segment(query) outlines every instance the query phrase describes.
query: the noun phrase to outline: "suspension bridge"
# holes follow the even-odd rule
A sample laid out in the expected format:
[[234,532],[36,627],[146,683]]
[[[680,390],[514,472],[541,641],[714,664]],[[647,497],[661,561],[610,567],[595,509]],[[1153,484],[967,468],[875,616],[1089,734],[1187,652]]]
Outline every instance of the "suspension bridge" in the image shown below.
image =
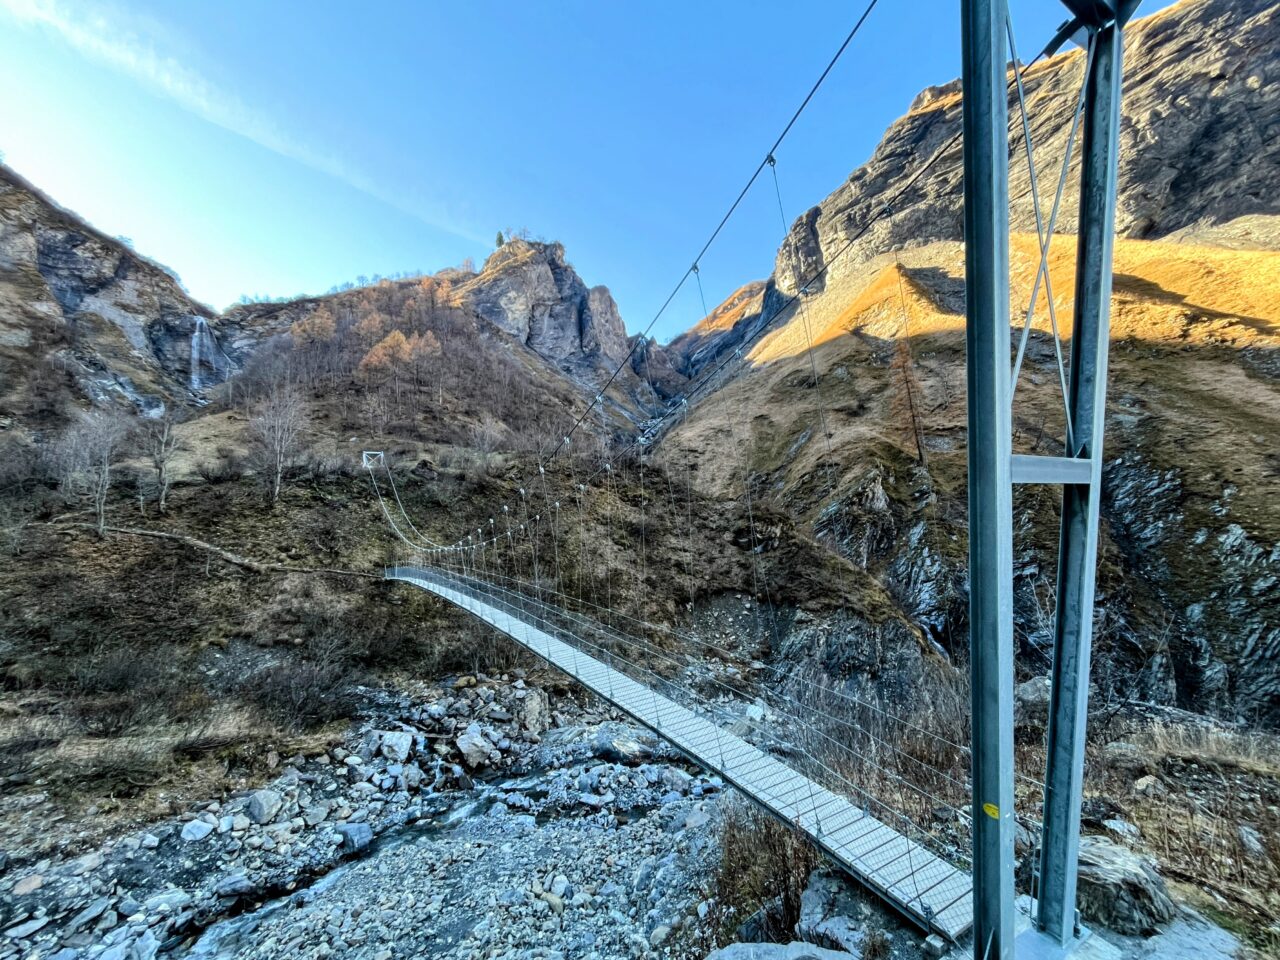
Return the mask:
[[[1070,17],[1032,63],[1072,40],[1085,49],[1083,76],[1050,210],[1042,212],[1024,80],[1006,0],[961,0],[964,43],[963,130],[943,145],[806,277],[795,277],[795,294],[773,299],[773,314],[756,325],[756,339],[793,305],[800,311],[815,387],[818,379],[804,306],[809,291],[964,135],[969,506],[971,735],[967,746],[843,687],[822,687],[826,699],[801,702],[780,675],[750,691],[699,671],[690,650],[727,653],[697,635],[622,615],[608,596],[569,595],[560,568],[566,509],[591,495],[612,488],[618,467],[634,463],[644,511],[647,453],[701,399],[750,364],[748,342],[705,369],[663,415],[605,453],[591,475],[553,478],[552,461],[566,458],[594,410],[603,418],[608,390],[682,288],[695,281],[703,317],[707,314],[699,263],[758,179],[769,168],[785,231],[775,152],[877,4],[872,0],[641,336],[509,503],[495,504],[486,522],[443,541],[424,535],[406,511],[386,456],[370,451],[364,459],[380,509],[410,561],[386,567],[385,577],[425,590],[488,625],[650,730],[775,818],[794,827],[843,870],[919,926],[954,943],[971,936],[975,958],[1011,960],[1015,952],[1062,957],[1087,942],[1074,908],[1103,433],[1123,29],[1138,0],[1063,0]],[[1042,780],[1015,770],[1013,744],[1012,484],[1044,483],[1062,486],[1063,498],[1046,773]],[[1062,456],[1013,455],[1011,409],[1041,286],[1046,294],[1065,423]],[[1009,135],[1025,147],[1041,260],[1015,354],[1009,333]],[[1069,363],[1065,363],[1047,262],[1078,132],[1081,145],[1076,281]],[[1015,831],[1026,828],[1039,858],[1033,895],[1034,927],[1015,937]],[[756,604],[761,591],[751,480],[744,465],[741,480]],[[936,759],[921,759],[889,731],[917,733]],[[637,564],[647,564],[642,512]],[[1043,809],[1043,824],[1027,814],[1031,801]],[[1009,125],[1010,96],[1021,124]],[[819,393],[822,436],[830,439]],[[749,709],[763,701],[773,716]]]
[[639,680],[613,665],[617,658],[612,650],[587,638],[580,624],[576,630],[561,610],[487,581],[417,566],[388,567],[386,578],[409,583],[437,595],[493,627],[655,733],[700,766],[721,777],[766,812],[804,832],[831,860],[925,929],[957,942],[972,925],[972,886],[971,877],[873,815],[868,808],[820,784],[702,714],[658,691],[668,684],[654,672],[631,665]]

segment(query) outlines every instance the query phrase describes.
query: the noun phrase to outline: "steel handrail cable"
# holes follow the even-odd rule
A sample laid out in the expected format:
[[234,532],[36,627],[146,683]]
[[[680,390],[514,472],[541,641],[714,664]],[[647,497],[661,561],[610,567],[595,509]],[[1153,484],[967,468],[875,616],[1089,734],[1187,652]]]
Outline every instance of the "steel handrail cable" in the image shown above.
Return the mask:
[[[938,840],[917,824],[901,811],[896,810],[865,789],[861,787],[824,763],[816,757],[809,756],[808,759],[817,764],[838,781],[842,783],[855,793],[861,795],[865,802],[870,802],[893,817],[909,825],[932,843],[938,843]],[[613,657],[625,663],[642,674],[652,676],[661,683],[673,688],[684,694],[691,695],[694,700],[699,699],[691,691],[678,685],[656,673],[623,657],[612,653]],[[503,593],[520,597],[521,605],[513,604],[508,602],[503,604],[511,614],[519,613],[522,617],[529,613],[522,603],[530,599],[501,588],[496,588]],[[573,634],[574,638],[592,648],[607,654],[612,652],[584,638]],[[951,809],[963,818],[963,813],[952,805],[933,797],[928,797],[934,802]],[[954,856],[969,861],[956,851],[947,849],[943,851],[943,856]],[[892,778],[893,774],[873,762],[873,765]],[[708,702],[707,705],[710,709],[710,716],[715,717],[714,706]],[[537,647],[526,641],[525,645],[536,652]],[[550,621],[544,621],[549,626],[553,626]],[[437,576],[441,575],[437,570]],[[760,724],[752,724],[758,727]]]
[[[685,671],[690,666],[665,651],[629,634],[624,634],[569,610],[544,603],[547,608],[588,628],[609,636],[613,640],[636,645]],[[795,713],[779,705],[780,700],[803,712],[805,705],[784,693],[766,689],[756,696],[785,718],[799,724],[833,743],[842,750],[861,760],[867,759],[848,745],[836,740]],[[868,738],[902,758],[943,778],[963,791],[968,791],[970,785],[959,781],[942,770],[880,738],[862,726],[834,714],[829,714],[828,718]],[[740,701],[745,702],[739,690],[713,676],[707,676],[705,680],[724,689]],[[954,809],[954,805],[930,795],[930,799]],[[920,792],[924,789],[910,784],[913,790]],[[509,581],[520,585],[519,580]],[[510,591],[520,596],[520,591]]]
[[[682,633],[669,626],[652,624],[608,607],[604,607],[582,598],[576,598],[555,590],[546,591],[571,602],[585,605],[609,614],[712,650],[726,658],[733,659],[734,653],[687,633]],[[828,693],[841,699],[867,707],[890,719],[903,724],[954,749],[968,752],[970,748],[952,742],[891,713],[881,706],[861,699],[845,691],[827,688]],[[387,516],[393,530],[411,548],[418,549],[416,545],[409,541]],[[524,581],[495,573],[494,575],[512,582],[532,586]],[[497,544],[503,537],[496,537],[483,543]],[[512,534],[508,523],[507,541],[512,541]],[[381,495],[375,481],[374,488],[381,501]],[[779,671],[781,667],[776,665],[768,669]],[[382,511],[387,515],[387,509],[384,502]],[[1037,781],[1037,785],[1044,786]]]
[[[690,634],[681,632],[667,625],[652,624],[616,610],[601,606],[583,598],[574,597],[552,589],[545,589],[547,593],[570,602],[591,607],[616,617],[710,650],[730,660],[735,656],[730,651]],[[968,753],[970,748],[953,742],[890,712],[882,706],[863,699],[844,691],[829,687],[823,689],[827,695],[868,708],[927,737],[955,750]],[[861,732],[913,762],[922,763],[919,759],[904,753],[898,748],[876,737],[863,727],[833,715],[833,719]],[[493,577],[523,586],[535,586],[527,581],[495,572]],[[766,668],[777,676],[783,669],[782,665],[775,664]],[[1019,775],[1019,777],[1036,786],[1043,788],[1042,782]],[[781,694],[789,702],[802,706],[791,698]],[[569,614],[568,608],[558,608]],[[935,767],[931,767],[937,772],[942,773]]]
[[[777,710],[787,719],[796,723],[848,753],[869,764],[891,779],[934,803],[952,810],[963,820],[966,816],[955,804],[938,797],[918,785],[907,780],[900,775],[882,766],[864,755],[859,755],[849,746],[835,739],[828,734],[799,717],[790,714],[784,709]],[[608,630],[601,625],[588,621],[581,621],[583,625],[612,640],[629,640],[643,648],[650,653],[679,667],[684,666],[677,660],[658,648],[653,647],[638,638],[629,638],[615,634],[610,636]],[[626,658],[620,657],[623,661],[650,676],[696,698],[699,696],[689,688],[684,687],[669,678],[665,678],[651,669],[641,666]],[[548,610],[554,611],[562,616],[567,612],[527,597],[520,593],[499,588],[505,593],[528,600]],[[860,792],[865,792],[864,788],[860,788],[832,770],[833,775],[839,776],[852,787]],[[749,724],[763,729],[760,722],[751,721],[747,718]],[[596,649],[604,649],[583,638],[581,639]],[[968,789],[965,785],[953,780],[961,789]],[[714,704],[705,698],[700,698],[713,708]],[[929,769],[939,773],[935,768],[925,766]],[[727,685],[719,684],[733,692]],[[789,701],[799,707],[794,701]],[[816,758],[810,758],[820,763]]]

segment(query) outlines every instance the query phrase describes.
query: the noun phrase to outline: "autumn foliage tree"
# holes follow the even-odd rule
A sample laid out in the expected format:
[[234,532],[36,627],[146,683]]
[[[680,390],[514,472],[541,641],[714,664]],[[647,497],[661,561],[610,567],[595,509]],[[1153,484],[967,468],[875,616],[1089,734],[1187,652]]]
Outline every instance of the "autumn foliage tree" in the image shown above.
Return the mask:
[[354,328],[354,332],[358,341],[367,346],[375,344],[386,334],[387,326],[386,318],[376,312],[369,312],[360,317]]
[[[458,419],[442,415],[446,395],[465,396],[476,417],[488,413],[505,431],[513,447],[526,442],[526,438],[546,435],[563,404],[537,402],[550,387],[530,374],[516,354],[492,347],[491,333],[467,301],[472,280],[461,268],[435,276],[393,279],[287,305],[288,332],[271,340],[256,352],[250,366],[236,381],[241,394],[237,399],[250,412],[278,386],[292,385],[318,404],[317,415],[337,416],[353,427],[361,423],[377,436],[392,428],[426,439],[463,444],[471,439]],[[274,479],[274,464],[263,473]]]
[[336,334],[336,323],[333,314],[326,306],[322,306],[309,315],[294,322],[289,329],[295,344],[301,348],[331,342]]
[[358,368],[361,375],[371,382],[385,382],[390,379],[398,379],[402,372],[407,371],[411,361],[412,351],[408,339],[401,330],[393,330],[371,348],[362,360]]

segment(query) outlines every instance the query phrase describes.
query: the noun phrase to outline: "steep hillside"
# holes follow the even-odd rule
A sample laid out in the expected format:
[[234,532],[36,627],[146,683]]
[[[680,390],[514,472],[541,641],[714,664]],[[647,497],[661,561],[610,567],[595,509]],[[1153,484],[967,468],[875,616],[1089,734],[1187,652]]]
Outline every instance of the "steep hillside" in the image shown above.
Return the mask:
[[[562,245],[512,240],[494,253],[478,273],[449,269],[434,277],[396,281],[323,297],[243,305],[218,314],[191,299],[173,274],[63,209],[8,169],[0,166],[0,427],[55,428],[84,404],[123,407],[148,417],[173,408],[196,408],[219,395],[218,386],[247,367],[268,363],[263,347],[279,361],[281,347],[319,311],[338,319],[337,332],[379,313],[364,329],[420,328],[443,339],[441,352],[462,359],[448,370],[478,374],[495,364],[509,368],[497,381],[477,384],[480,393],[522,381],[508,396],[513,404],[528,398],[526,389],[592,397],[631,348],[613,297],[604,286],[588,288],[567,261]],[[609,391],[615,415],[642,416],[658,401],[654,390],[629,366]],[[483,404],[469,411],[472,423],[496,412]],[[495,350],[501,357],[485,359],[473,350]],[[401,306],[415,315],[401,322]]]
[[[1120,237],[1176,240],[1258,249],[1280,249],[1280,85],[1274,83],[1280,46],[1280,5],[1266,0],[1187,0],[1132,24],[1126,34],[1126,58],[1116,225]],[[815,291],[843,276],[862,273],[866,260],[892,248],[961,238],[963,201],[959,80],[921,92],[906,114],[889,127],[870,159],[822,201],[797,218],[778,253],[772,281],[760,308],[740,318],[748,329],[770,319],[784,295],[810,280]],[[1084,51],[1073,48],[1028,68],[1024,77],[1043,207],[1052,202],[1052,187],[1065,149],[1084,68]],[[1034,231],[1035,219],[1016,97],[1010,96],[1011,222],[1015,230]],[[715,357],[714,338],[681,339],[684,366],[694,371]],[[1069,235],[1075,228],[1078,188],[1078,159],[1064,191],[1058,230]],[[1037,38],[1023,37],[1020,55],[1027,61],[1035,55]],[[930,172],[908,187],[909,178],[936,156]],[[729,328],[720,333],[728,344],[741,337]],[[892,215],[872,221],[893,198]]]
[[[1280,287],[1280,254],[1122,239],[1116,247],[1104,563],[1098,616],[1108,665],[1140,675],[1139,698],[1280,721],[1280,597],[1277,593],[1280,480],[1274,452],[1280,445]],[[692,465],[701,484],[726,496],[741,496],[744,469],[758,498],[776,501],[809,520],[832,544],[882,578],[918,623],[955,654],[963,654],[965,613],[963,248],[946,242],[870,260],[862,274],[839,277],[801,309],[792,308],[750,352],[750,369],[702,403],[661,444],[668,458]],[[1026,673],[1042,672],[1055,557],[1056,504],[1051,490],[1021,489],[1017,501],[1021,632]],[[1050,453],[1061,449],[1064,420],[1052,341],[1042,301],[1015,399],[1015,449]],[[1036,261],[1035,238],[1023,234],[1013,242],[1015,314],[1029,294]],[[1050,264],[1056,291],[1069,289],[1075,246],[1057,245]],[[1058,316],[1070,336],[1069,304],[1059,293]],[[813,382],[806,342],[812,337],[818,380]]]
[[563,245],[511,239],[491,255],[479,272],[448,269],[433,277],[399,281],[381,281],[372,288],[279,303],[255,303],[231,308],[224,317],[225,345],[230,354],[243,362],[267,339],[288,333],[291,326],[324,306],[341,311],[356,309],[368,290],[425,291],[432,305],[446,305],[482,321],[587,385],[601,378],[601,371],[611,371],[625,355],[629,346],[622,320],[607,286],[588,288],[567,260]]
[[[1280,40],[1280,6],[1267,0],[1187,0],[1135,23],[1126,31],[1126,57],[1116,227],[1121,237],[1156,239],[1178,232],[1233,231],[1262,247],[1280,246],[1280,201],[1274,188],[1280,173],[1280,90],[1273,80]],[[776,275],[786,292],[794,291],[794,280],[829,262],[849,237],[939,149],[947,145],[933,174],[908,193],[887,217],[832,266],[827,279],[892,246],[962,238],[961,144],[951,142],[962,126],[959,82],[922,92],[905,116],[891,125],[870,159],[816,207],[797,220],[779,254]],[[1026,70],[1024,80],[1041,188],[1047,195],[1065,148],[1084,67],[1084,51],[1073,48]],[[1011,217],[1014,230],[1034,231],[1035,219],[1020,124],[1011,125]],[[1058,226],[1063,233],[1074,232],[1078,192],[1078,168],[1067,184]],[[1020,55],[1030,61],[1036,38],[1025,37]],[[1011,97],[1010,118],[1018,117],[1017,101]]]
[[764,309],[765,295],[772,287],[764,281],[752,281],[739,288],[694,327],[673,339],[667,349],[683,370],[694,373],[726,351],[754,338],[762,325],[768,322],[771,312]]
[[[1280,129],[1280,99],[1264,80],[1277,70],[1277,5],[1237,0],[1190,0],[1133,25],[1129,43],[1113,311],[1105,538],[1097,615],[1100,649],[1095,676],[1107,693],[1280,724],[1280,532],[1276,512],[1280,483],[1274,451],[1280,447],[1280,252],[1276,134]],[[755,498],[778,502],[807,520],[827,542],[881,579],[911,617],[953,656],[963,657],[966,627],[964,301],[959,150],[953,149],[839,260],[835,255],[915,169],[959,130],[958,93],[955,84],[923,94],[848,182],[795,223],[762,294],[747,286],[672,346],[693,373],[744,342],[752,343],[746,371],[704,400],[660,444],[667,458],[693,467],[703,488],[741,498],[746,479]],[[1023,677],[1045,671],[1056,556],[1056,491],[1020,487],[1016,498],[1018,626]],[[1061,450],[1065,422],[1043,290],[1014,405],[1017,450]],[[1082,66],[1079,50],[1034,67],[1028,80],[1041,171],[1059,163]],[[1012,242],[1012,317],[1023,316],[1038,259],[1034,231]],[[1069,338],[1074,237],[1058,237],[1050,261],[1058,321]],[[1021,145],[1012,138],[1014,227],[1035,231]],[[828,264],[826,275],[796,305],[780,310],[796,281]],[[1062,233],[1074,228],[1074,181],[1063,204]]]
[[18,420],[37,426],[57,423],[66,405],[85,398],[98,403],[127,402],[140,411],[153,413],[188,394],[192,338],[203,325],[216,331],[216,315],[189,297],[172,274],[62,209],[6,167],[0,166],[0,427]]

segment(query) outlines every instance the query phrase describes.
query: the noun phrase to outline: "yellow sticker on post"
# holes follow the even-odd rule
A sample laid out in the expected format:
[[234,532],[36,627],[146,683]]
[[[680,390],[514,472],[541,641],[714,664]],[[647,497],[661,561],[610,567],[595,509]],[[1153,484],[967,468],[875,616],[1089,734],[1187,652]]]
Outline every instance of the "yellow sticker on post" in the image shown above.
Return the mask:
[[982,807],[983,811],[992,819],[999,819],[1000,813],[998,806],[991,803],[984,803]]

